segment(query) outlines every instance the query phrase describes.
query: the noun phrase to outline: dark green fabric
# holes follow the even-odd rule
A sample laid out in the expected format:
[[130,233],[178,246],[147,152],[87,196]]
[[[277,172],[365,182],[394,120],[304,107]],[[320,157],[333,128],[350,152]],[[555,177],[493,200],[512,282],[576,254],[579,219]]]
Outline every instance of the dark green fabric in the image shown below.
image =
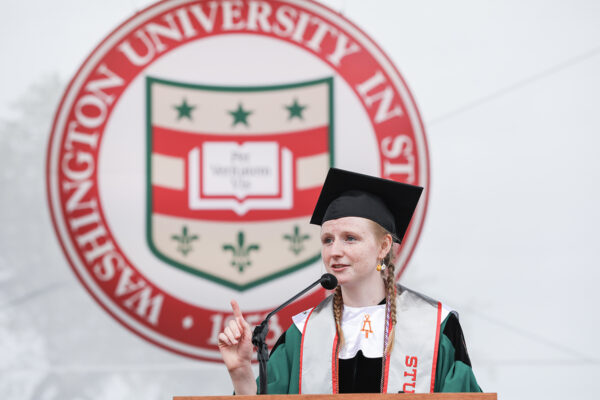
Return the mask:
[[[268,364],[268,394],[298,394],[299,389],[301,333],[293,323],[285,334],[285,341],[276,348],[271,355]],[[434,392],[481,392],[471,368],[462,361],[455,361],[455,349],[448,337],[441,333],[439,347]],[[444,331],[448,318],[446,318],[440,328],[440,332]]]
[[[268,377],[267,386],[268,394],[299,394],[300,359],[301,337],[301,333],[293,323],[285,333],[285,342],[279,345],[270,356],[267,367],[267,373]],[[257,388],[259,386],[257,377]]]
[[[471,367],[462,361],[456,360],[455,353],[455,349],[450,339],[445,334],[441,333],[440,335],[434,392],[482,392],[477,383]],[[449,315],[443,322],[440,328],[440,332],[444,332],[447,322],[453,315]]]

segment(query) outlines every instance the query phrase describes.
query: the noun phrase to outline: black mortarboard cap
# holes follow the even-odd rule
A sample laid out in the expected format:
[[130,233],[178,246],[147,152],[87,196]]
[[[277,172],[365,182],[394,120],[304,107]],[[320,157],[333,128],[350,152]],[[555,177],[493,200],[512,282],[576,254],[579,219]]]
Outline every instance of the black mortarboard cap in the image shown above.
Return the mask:
[[335,168],[330,168],[313,213],[310,223],[320,225],[326,221],[351,216],[367,218],[377,223],[390,232],[394,234],[394,240],[399,243],[402,241],[417,205],[423,188],[416,186]]

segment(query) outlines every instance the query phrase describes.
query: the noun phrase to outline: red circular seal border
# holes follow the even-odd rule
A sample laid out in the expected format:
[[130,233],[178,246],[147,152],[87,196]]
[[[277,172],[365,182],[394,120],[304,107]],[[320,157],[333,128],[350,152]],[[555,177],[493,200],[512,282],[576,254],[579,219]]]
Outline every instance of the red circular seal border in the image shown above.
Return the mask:
[[[97,213],[106,230],[105,244],[111,240],[115,251],[121,255],[124,265],[118,266],[119,260],[113,260],[114,273],[118,268],[122,274],[101,288],[98,280],[91,281],[92,272],[86,270],[101,264],[86,265],[82,249],[77,250],[75,242],[76,235],[66,227],[67,223],[66,199],[58,184],[67,182],[61,174],[61,163],[65,163],[64,153],[68,122],[75,121],[74,112],[77,101],[83,96],[83,89],[101,64],[110,65],[111,58],[116,56],[116,44],[104,52],[106,45],[118,36],[117,43],[122,43],[128,37],[132,37],[140,26],[181,8],[209,2],[200,0],[191,2],[172,0],[165,0],[149,6],[124,22],[110,33],[91,53],[82,64],[67,87],[56,112],[48,145],[46,169],[46,181],[49,206],[53,225],[63,251],[77,277],[87,290],[103,308],[129,330],[158,346],[179,354],[198,359],[211,361],[220,360],[215,344],[204,347],[197,344],[199,338],[206,339],[206,330],[188,329],[185,336],[176,339],[157,331],[146,315],[136,315],[133,309],[120,305],[106,292],[115,290],[128,267],[133,274],[123,288],[142,283],[156,293],[159,289],[143,277],[128,260],[111,235],[98,197],[96,167],[93,173],[94,186],[86,193],[98,200]],[[385,145],[388,153],[399,149],[393,141],[382,142],[388,137],[398,138],[398,130],[410,132],[418,159],[414,165],[417,181],[412,183],[425,186],[424,195],[411,224],[400,253],[398,277],[403,273],[415,247],[425,219],[429,194],[429,157],[424,128],[412,96],[405,82],[387,55],[358,27],[333,10],[312,0],[244,0],[242,4],[267,3],[275,9],[287,6],[318,19],[360,44],[358,53],[365,52],[371,64],[366,66],[363,59],[358,72],[357,64],[348,62],[337,67],[323,55],[301,43],[269,33],[244,29],[213,32],[184,39],[177,44],[169,43],[169,48],[151,60],[151,62],[181,45],[215,35],[243,32],[254,35],[264,35],[294,44],[318,57],[346,81],[369,114],[382,159],[381,176],[398,180],[398,176],[384,175]],[[160,324],[173,328],[193,309],[193,318],[203,321],[210,320],[221,325],[231,313],[219,313],[188,304],[163,291],[170,309],[161,316]],[[400,99],[402,114],[379,122],[377,128],[374,123],[382,97],[372,100],[370,107],[365,104],[366,97],[376,97],[370,91],[383,85],[392,89],[394,98]],[[97,127],[100,133],[95,152],[96,162],[101,145],[103,130],[118,99],[128,85],[147,65],[145,64],[137,69],[119,69],[120,76],[127,75],[126,84],[119,93],[108,93],[115,98],[106,107],[106,115],[103,122]],[[281,318],[287,318],[315,303],[323,296],[323,291],[316,291],[282,312]],[[324,48],[335,49],[334,38],[325,38],[318,44],[321,52]],[[257,323],[269,310],[248,313]],[[72,210],[73,219],[86,216],[85,210]],[[124,29],[138,19],[143,21],[126,31]],[[362,77],[353,84],[348,78],[353,75]],[[126,292],[122,300],[131,299],[128,295],[137,292]],[[406,143],[399,140],[400,148],[406,149]],[[397,155],[406,164],[405,154]],[[247,17],[248,7],[244,7],[243,17]],[[364,91],[360,94],[358,87],[362,82]],[[347,25],[346,29],[340,29],[340,23]],[[348,33],[351,28],[356,32],[353,36]],[[276,329],[271,335],[271,341],[275,338]],[[369,69],[370,74],[360,74]],[[53,147],[60,150],[53,153]],[[77,258],[71,258],[75,251]],[[79,111],[83,115],[83,105]],[[60,213],[54,212],[58,206]],[[197,324],[201,327],[209,324]],[[60,136],[60,143],[55,142]]]

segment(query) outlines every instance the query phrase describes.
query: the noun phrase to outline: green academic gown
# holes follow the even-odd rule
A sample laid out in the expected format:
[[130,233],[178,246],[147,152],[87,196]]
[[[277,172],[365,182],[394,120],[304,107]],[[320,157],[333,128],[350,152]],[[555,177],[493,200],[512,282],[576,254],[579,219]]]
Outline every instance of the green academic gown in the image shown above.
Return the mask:
[[[475,378],[466,349],[462,332],[458,319],[454,313],[450,313],[441,324],[438,354],[434,388],[434,392],[480,392],[481,390]],[[273,349],[268,364],[268,394],[299,394],[300,361],[300,353],[302,334],[293,323],[280,339]]]

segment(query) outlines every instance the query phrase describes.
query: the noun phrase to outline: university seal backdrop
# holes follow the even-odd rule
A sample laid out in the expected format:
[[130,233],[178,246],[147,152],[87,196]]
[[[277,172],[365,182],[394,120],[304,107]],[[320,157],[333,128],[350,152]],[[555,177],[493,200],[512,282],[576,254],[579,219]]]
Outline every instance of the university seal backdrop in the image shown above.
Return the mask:
[[[162,1],[136,14],[107,36],[87,58],[67,88],[55,116],[47,156],[47,191],[50,211],[58,239],[77,278],[103,309],[134,333],[159,346],[182,355],[205,360],[220,360],[215,338],[230,315],[229,299],[238,299],[250,324],[259,322],[272,309],[324,273],[320,257],[319,228],[307,223],[329,166],[335,166],[425,187],[425,192],[397,257],[398,275],[405,269],[417,242],[427,209],[429,170],[425,133],[416,106],[402,77],[383,51],[356,26],[339,14],[313,1],[223,1]],[[290,316],[317,303],[326,293],[316,289],[275,317],[271,322],[270,345],[288,327]]]

